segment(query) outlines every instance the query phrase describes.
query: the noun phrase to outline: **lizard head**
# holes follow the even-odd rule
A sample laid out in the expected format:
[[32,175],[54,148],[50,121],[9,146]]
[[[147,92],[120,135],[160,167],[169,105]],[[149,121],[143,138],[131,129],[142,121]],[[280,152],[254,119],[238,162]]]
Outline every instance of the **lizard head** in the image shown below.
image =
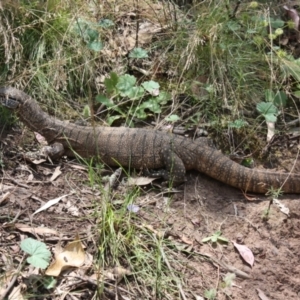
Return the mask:
[[23,104],[28,97],[25,93],[15,88],[11,87],[1,87],[0,90],[0,105],[1,105],[10,109],[16,109]]

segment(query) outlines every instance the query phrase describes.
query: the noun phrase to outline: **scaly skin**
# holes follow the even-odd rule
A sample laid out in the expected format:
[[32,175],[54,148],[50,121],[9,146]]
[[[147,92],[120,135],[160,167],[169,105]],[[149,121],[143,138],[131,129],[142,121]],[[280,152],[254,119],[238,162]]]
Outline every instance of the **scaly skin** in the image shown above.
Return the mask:
[[246,168],[234,162],[218,151],[203,144],[199,141],[153,130],[141,129],[98,127],[86,127],[60,121],[46,114],[33,99],[22,91],[11,87],[2,87],[0,91],[0,104],[13,110],[24,123],[31,129],[43,135],[49,144],[56,143],[62,143],[65,155],[73,157],[77,154],[85,158],[98,156],[102,162],[110,166],[121,166],[139,169],[165,169],[158,173],[166,179],[176,182],[181,182],[185,180],[185,171],[194,169],[231,186],[242,189],[247,192],[266,193],[271,187],[276,189],[280,188],[287,193],[300,193],[300,175],[294,174],[271,172]]

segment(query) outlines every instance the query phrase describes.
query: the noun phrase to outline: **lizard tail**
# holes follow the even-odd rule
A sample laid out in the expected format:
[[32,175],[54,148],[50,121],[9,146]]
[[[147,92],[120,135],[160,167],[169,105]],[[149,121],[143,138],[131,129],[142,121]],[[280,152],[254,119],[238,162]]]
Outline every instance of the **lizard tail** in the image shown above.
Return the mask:
[[231,186],[242,189],[246,192],[265,193],[272,189],[280,189],[286,193],[300,193],[300,174],[281,173],[247,168],[231,160],[219,151],[211,148],[199,147],[197,150],[197,170],[207,175]]

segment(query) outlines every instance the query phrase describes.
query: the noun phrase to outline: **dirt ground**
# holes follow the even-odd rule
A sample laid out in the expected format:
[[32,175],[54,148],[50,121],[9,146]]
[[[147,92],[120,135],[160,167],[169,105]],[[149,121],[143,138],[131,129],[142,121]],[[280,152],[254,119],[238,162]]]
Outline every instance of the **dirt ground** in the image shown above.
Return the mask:
[[[280,200],[282,204],[289,208],[289,215],[282,213],[276,205],[272,204],[268,218],[266,218],[266,211],[270,204],[270,199],[262,195],[245,195],[240,191],[196,172],[188,173],[188,182],[174,194],[170,205],[165,205],[165,195],[158,189],[154,191],[146,191],[139,196],[136,203],[141,209],[137,216],[143,223],[165,232],[165,237],[185,247],[183,252],[178,250],[177,258],[181,263],[178,268],[183,283],[182,289],[187,299],[204,299],[204,291],[215,287],[218,291],[217,299],[271,299],[275,300],[288,299],[300,299],[300,202],[299,195],[284,195]],[[0,269],[7,271],[7,258],[13,255],[15,259],[12,264],[16,269],[22,257],[18,242],[28,236],[42,238],[19,229],[14,224],[25,224],[29,226],[43,226],[60,232],[60,237],[53,235],[43,236],[42,240],[48,245],[60,239],[68,240],[77,233],[88,238],[93,226],[93,219],[87,218],[92,210],[92,202],[100,196],[92,192],[88,182],[88,172],[71,161],[63,161],[59,163],[62,173],[54,181],[49,180],[57,165],[52,166],[47,162],[35,165],[27,162],[22,157],[22,152],[15,143],[17,134],[11,132],[1,143],[4,166],[2,172],[0,203]],[[256,259],[252,268],[244,262],[231,241],[243,244],[250,248]],[[70,193],[71,189],[77,193],[66,197],[57,205],[32,217],[32,213],[48,200]],[[220,229],[223,235],[230,243],[215,244],[203,243],[202,239],[211,235]],[[237,276],[230,287],[221,286],[226,274],[235,272]],[[84,295],[75,299],[92,299],[86,291]],[[126,289],[126,284],[122,281],[118,284]],[[126,299],[142,299],[133,296]],[[18,278],[15,285],[22,280]],[[244,278],[244,273],[250,278]]]

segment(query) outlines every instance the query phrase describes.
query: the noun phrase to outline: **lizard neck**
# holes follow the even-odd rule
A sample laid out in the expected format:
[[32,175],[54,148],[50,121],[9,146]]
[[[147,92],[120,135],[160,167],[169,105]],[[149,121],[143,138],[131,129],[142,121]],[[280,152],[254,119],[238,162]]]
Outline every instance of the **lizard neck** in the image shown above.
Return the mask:
[[21,106],[17,109],[17,114],[20,120],[29,128],[34,131],[39,133],[45,137],[48,142],[53,141],[58,134],[62,131],[66,125],[65,122],[59,120],[52,117],[43,111],[38,104],[38,103],[31,98],[27,98]]

